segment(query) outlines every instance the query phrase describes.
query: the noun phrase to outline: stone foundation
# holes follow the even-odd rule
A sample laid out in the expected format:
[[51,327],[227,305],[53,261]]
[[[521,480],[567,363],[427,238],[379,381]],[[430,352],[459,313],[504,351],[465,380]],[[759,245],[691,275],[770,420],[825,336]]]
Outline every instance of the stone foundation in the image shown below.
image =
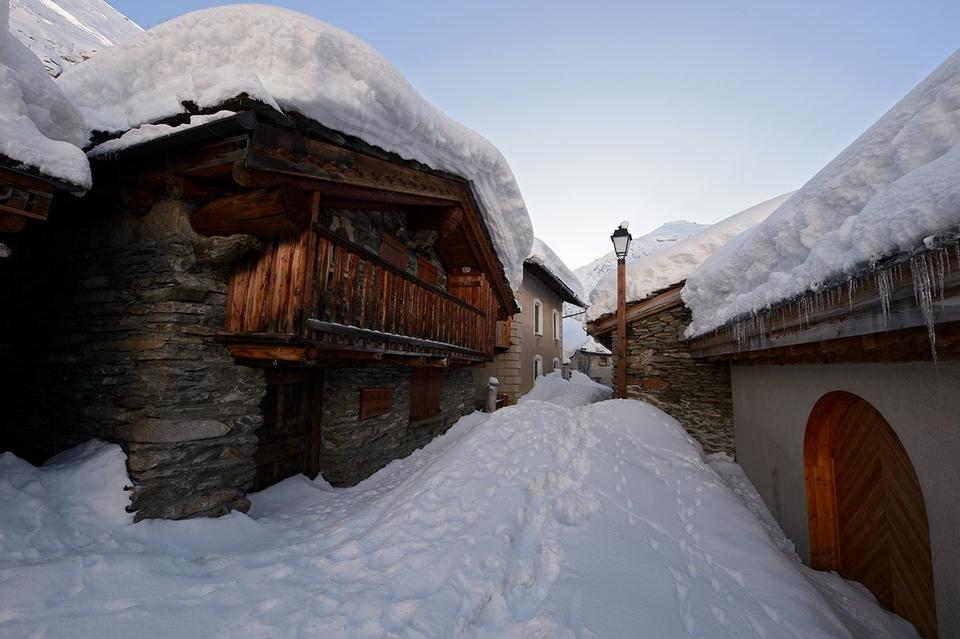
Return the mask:
[[[442,371],[440,415],[435,420],[410,425],[410,368],[385,366],[357,368],[329,369],[324,376],[320,464],[322,476],[333,485],[342,486],[353,485],[368,477],[391,461],[408,455],[448,429],[459,417],[473,410],[473,390],[470,368],[449,368]],[[364,387],[385,387],[393,389],[393,404],[389,413],[360,421],[360,393]]]
[[[649,402],[677,419],[702,446],[707,453],[720,452],[734,453],[732,390],[728,364],[703,363],[693,359],[681,335],[692,318],[689,309],[682,304],[657,314],[627,324],[627,393],[629,397]],[[617,354],[617,335],[613,332],[613,352]],[[611,362],[615,371],[616,356],[612,356]]]
[[94,437],[120,443],[126,451],[133,487],[130,504],[138,519],[153,517],[177,518],[219,514],[249,507],[244,495],[254,476],[253,456],[264,388],[261,371],[236,365],[223,346],[212,339],[222,327],[230,266],[198,263],[186,207],[173,201],[156,204],[147,214],[96,214],[75,210],[17,238],[20,248],[0,270],[0,289],[11,303],[0,320],[6,343],[0,351],[0,412],[3,425],[0,446],[38,464],[55,453]]

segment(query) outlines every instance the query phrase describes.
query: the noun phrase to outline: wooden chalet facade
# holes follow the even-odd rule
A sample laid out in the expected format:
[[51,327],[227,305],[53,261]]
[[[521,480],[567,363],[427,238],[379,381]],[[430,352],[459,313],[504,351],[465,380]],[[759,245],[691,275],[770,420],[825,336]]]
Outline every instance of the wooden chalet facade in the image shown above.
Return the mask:
[[0,156],[0,242],[10,234],[17,233],[25,229],[29,220],[46,221],[51,209],[54,197],[58,193],[82,193],[83,189],[78,186],[46,176],[38,171],[27,168]]
[[235,115],[93,159],[94,191],[71,203],[40,232],[21,234],[22,255],[0,270],[0,284],[16,301],[2,334],[18,336],[1,353],[4,418],[3,448],[35,461],[93,436],[122,443],[134,485],[131,504],[138,518],[213,515],[249,506],[244,494],[298,473],[321,474],[334,485],[353,485],[390,461],[416,450],[475,406],[470,366],[493,359],[497,325],[518,309],[468,183],[304,120],[240,100]]
[[745,318],[692,340],[692,355],[731,366],[737,458],[802,556],[813,568],[834,570],[867,586],[883,604],[915,624],[924,637],[953,637],[960,632],[960,556],[955,543],[960,516],[955,493],[960,478],[960,284],[960,253],[952,240],[935,248],[890,258],[876,270],[780,305],[755,317]]
[[[691,319],[691,314],[681,298],[684,281],[653,293],[645,299],[628,303],[626,307],[627,342],[627,397],[649,402],[677,419],[708,453],[721,452],[733,453],[733,417],[729,370],[727,363],[716,363],[695,359],[683,335]],[[612,350],[612,379],[616,386],[617,331],[615,314],[608,314],[588,324],[586,329],[599,342]]]

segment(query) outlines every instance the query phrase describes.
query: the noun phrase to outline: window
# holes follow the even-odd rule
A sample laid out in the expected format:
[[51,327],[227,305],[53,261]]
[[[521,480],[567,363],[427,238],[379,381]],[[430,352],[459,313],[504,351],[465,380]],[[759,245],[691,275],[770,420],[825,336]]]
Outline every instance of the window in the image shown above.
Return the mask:
[[561,321],[560,314],[557,310],[553,310],[553,337],[555,341],[559,341],[561,338]]
[[534,356],[534,366],[533,370],[534,374],[534,379],[543,376],[543,358],[539,354]]
[[599,358],[599,365],[604,367],[609,365],[608,357],[604,356]]
[[553,358],[553,371],[557,371],[561,369],[561,364],[559,359],[557,358]]
[[540,300],[536,299],[534,302],[534,333],[537,335],[543,335],[543,306]]

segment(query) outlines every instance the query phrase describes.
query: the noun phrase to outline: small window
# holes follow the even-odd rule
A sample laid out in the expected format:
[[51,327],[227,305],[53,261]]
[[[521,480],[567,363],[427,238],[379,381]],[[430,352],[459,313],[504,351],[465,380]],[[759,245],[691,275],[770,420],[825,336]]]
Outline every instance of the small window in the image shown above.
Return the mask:
[[543,376],[543,358],[539,354],[534,357],[534,366],[533,370],[535,379],[539,377]]
[[534,331],[536,335],[543,335],[543,306],[540,300],[534,300]]
[[441,378],[441,371],[437,369],[413,369],[411,373],[410,386],[410,421],[418,421],[433,417],[440,413]]
[[559,359],[554,357],[553,362],[553,370],[556,371],[561,370],[561,364]]
[[604,356],[599,358],[599,365],[604,367],[609,365],[609,363],[608,358]]
[[555,341],[559,341],[561,338],[561,319],[560,314],[557,310],[553,310],[553,337]]

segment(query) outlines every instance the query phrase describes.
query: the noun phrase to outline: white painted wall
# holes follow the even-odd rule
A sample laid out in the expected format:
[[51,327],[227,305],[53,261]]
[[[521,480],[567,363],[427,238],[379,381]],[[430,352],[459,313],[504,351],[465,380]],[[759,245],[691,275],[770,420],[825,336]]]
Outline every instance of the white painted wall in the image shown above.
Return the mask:
[[803,461],[803,439],[807,421],[814,404],[829,391],[842,390],[856,394],[871,403],[893,427],[911,458],[923,491],[930,527],[940,637],[960,637],[960,362],[894,364],[842,364],[790,366],[732,366],[732,377],[737,458],[770,508],[807,562],[809,553]]

